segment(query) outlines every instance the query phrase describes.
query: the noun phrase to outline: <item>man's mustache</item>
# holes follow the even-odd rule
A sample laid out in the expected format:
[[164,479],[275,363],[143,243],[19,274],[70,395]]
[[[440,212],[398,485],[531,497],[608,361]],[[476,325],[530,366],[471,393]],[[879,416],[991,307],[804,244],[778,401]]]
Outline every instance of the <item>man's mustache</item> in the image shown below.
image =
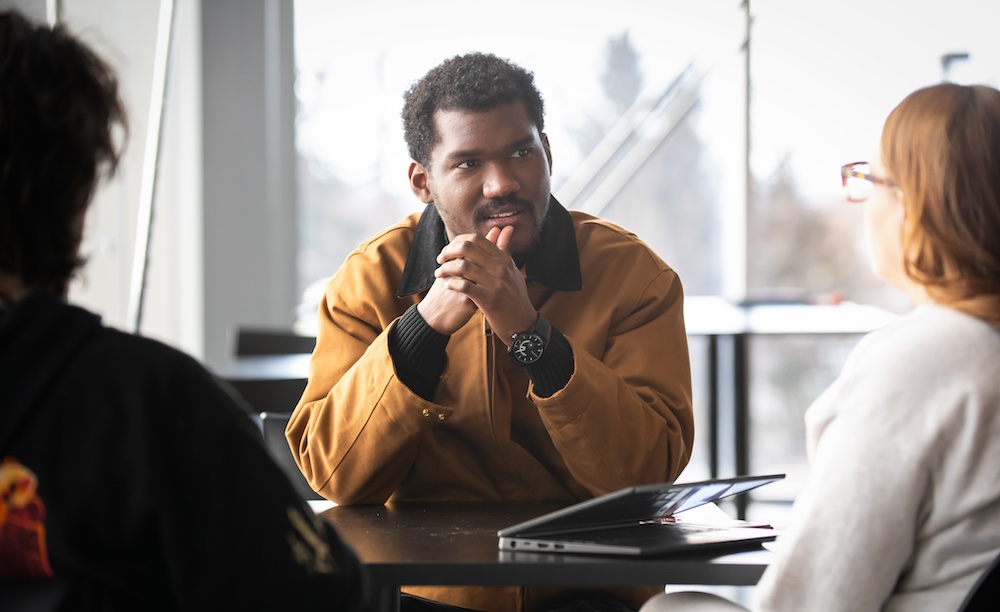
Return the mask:
[[514,208],[517,212],[521,212],[532,209],[532,204],[530,201],[518,198],[514,196],[507,196],[505,197],[492,199],[489,203],[477,209],[474,216],[476,221],[484,221],[493,215],[496,210],[503,208]]

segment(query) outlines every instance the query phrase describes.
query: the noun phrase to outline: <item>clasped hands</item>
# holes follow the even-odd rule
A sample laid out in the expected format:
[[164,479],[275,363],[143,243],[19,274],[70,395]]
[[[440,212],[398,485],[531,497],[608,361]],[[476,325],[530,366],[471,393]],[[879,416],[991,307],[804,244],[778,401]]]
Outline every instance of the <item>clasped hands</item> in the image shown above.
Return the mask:
[[475,234],[457,235],[437,256],[439,266],[435,272],[435,280],[427,294],[417,307],[422,318],[436,331],[445,335],[450,335],[465,325],[478,310],[482,311],[492,330],[509,346],[513,335],[530,328],[535,322],[537,314],[528,297],[526,283],[509,252],[509,245],[515,227],[507,226],[502,228],[492,227],[485,237]]

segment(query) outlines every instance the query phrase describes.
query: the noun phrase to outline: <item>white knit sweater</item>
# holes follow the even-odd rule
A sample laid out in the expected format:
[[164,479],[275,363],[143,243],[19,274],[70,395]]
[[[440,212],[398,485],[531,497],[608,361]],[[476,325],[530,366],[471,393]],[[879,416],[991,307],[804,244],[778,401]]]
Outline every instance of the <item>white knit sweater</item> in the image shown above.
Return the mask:
[[896,322],[863,338],[849,357],[839,378],[819,397],[806,414],[810,474],[805,489],[796,500],[788,528],[777,544],[776,561],[769,567],[754,593],[755,611],[954,611],[977,577],[1000,550],[1000,331],[979,320],[947,308],[923,305]]

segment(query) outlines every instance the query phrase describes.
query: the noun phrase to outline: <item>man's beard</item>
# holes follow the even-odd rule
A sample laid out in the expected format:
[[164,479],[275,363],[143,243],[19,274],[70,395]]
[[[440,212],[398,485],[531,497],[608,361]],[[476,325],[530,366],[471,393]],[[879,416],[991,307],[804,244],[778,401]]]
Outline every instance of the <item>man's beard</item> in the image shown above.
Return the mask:
[[[512,206],[522,212],[529,212],[533,217],[537,214],[536,208],[531,202],[512,196],[500,198],[495,198],[490,203],[478,209],[475,214],[476,222],[482,222],[489,218],[493,211],[504,206]],[[531,239],[527,246],[521,249],[511,251],[511,256],[518,268],[523,266],[541,243],[543,231],[547,217],[547,204],[542,211],[541,218],[537,219],[535,225]]]
[[518,269],[522,268],[542,243],[542,237],[547,215],[544,215],[536,225],[530,242],[526,248],[512,252],[511,255]]

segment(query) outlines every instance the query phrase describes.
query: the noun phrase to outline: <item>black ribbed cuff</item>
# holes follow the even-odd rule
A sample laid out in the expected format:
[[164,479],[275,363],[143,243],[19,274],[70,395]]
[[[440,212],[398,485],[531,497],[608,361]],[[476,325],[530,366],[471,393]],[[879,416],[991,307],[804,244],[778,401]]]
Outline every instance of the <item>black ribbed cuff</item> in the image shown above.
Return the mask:
[[446,364],[446,348],[451,336],[438,333],[425,322],[414,305],[407,309],[390,331],[388,340],[389,350],[399,379],[417,395],[428,401],[432,401],[435,390]]
[[524,366],[526,372],[534,385],[534,393],[541,397],[548,397],[565,387],[573,373],[574,365],[572,348],[567,339],[556,329],[552,328],[550,341],[542,356],[537,362]]

